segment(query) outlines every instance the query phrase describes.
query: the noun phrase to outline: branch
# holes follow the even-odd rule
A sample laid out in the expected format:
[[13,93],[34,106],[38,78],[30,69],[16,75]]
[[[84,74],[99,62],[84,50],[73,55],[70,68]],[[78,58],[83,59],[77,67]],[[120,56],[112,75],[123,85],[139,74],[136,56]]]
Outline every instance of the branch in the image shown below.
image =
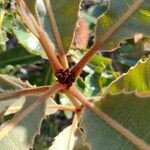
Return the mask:
[[[75,112],[77,112],[78,111],[76,107],[75,106],[71,106],[59,105],[51,105],[47,106],[47,109],[51,109],[64,110]],[[15,107],[9,107],[7,111],[5,112],[5,116],[6,115],[18,112],[22,107],[18,106],[13,106]]]
[[20,112],[14,116],[11,120],[3,124],[3,125],[0,130],[0,140],[6,136],[10,130],[16,126],[21,120],[29,114],[37,107],[43,102],[44,102],[53,94],[54,94],[60,90],[64,88],[63,87],[61,84],[57,83],[55,83],[55,84],[51,86],[52,87],[48,89],[45,93],[40,96],[39,97],[36,101],[31,104],[31,105],[21,112]]
[[[16,2],[18,5],[20,9],[21,15],[23,18],[24,19],[27,21],[31,20],[29,21],[33,23],[32,24],[37,34],[36,34],[46,53],[49,61],[52,66],[53,69],[55,73],[59,70],[63,68],[61,64],[59,62],[56,56],[52,47],[51,46],[47,36],[42,28],[35,19],[32,14],[27,7],[23,1],[24,0],[16,0]],[[29,24],[27,23],[26,23],[27,25]],[[28,17],[27,19],[25,18]]]
[[110,29],[98,40],[95,43],[91,48],[83,57],[72,69],[73,74],[74,73],[76,79],[77,77],[80,73],[84,67],[84,66],[88,65],[87,64],[90,60],[95,54],[97,52],[104,42],[106,42],[115,31],[130,17],[139,7],[144,1],[145,0],[137,0],[128,10]]
[[45,6],[48,13],[49,18],[51,26],[52,26],[52,28],[54,35],[57,45],[59,51],[60,59],[61,62],[63,67],[66,69],[68,68],[68,64],[66,55],[65,54],[62,42],[58,29],[57,25],[53,12],[51,5],[50,0],[44,0]]
[[64,90],[64,92],[68,98],[69,98],[73,105],[77,107],[79,109],[81,109],[83,106],[81,102],[75,97],[71,94],[69,94],[71,93],[66,90]]
[[23,96],[33,94],[40,94],[51,88],[51,86],[40,86],[42,87],[28,88],[24,89],[15,91],[13,92],[4,93],[0,94],[0,100],[11,97],[19,96]]
[[77,87],[74,86],[70,87],[69,92],[80,100],[81,103],[86,107],[90,109],[94,112],[103,120],[114,129],[122,135],[133,144],[137,146],[139,150],[140,149],[142,150],[146,150],[150,149],[150,146],[141,139],[135,135],[131,132],[116,121],[114,120],[105,113],[98,109],[95,105],[88,101],[86,97],[77,89],[75,88]]

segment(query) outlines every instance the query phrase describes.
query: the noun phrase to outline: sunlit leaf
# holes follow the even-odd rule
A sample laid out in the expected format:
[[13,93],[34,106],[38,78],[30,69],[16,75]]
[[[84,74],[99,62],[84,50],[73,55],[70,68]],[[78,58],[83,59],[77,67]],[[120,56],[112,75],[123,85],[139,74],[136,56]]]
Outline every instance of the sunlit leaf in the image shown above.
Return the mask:
[[117,93],[124,90],[125,91],[138,91],[142,92],[143,90],[143,92],[147,90],[150,90],[150,58],[145,61],[140,60],[135,66],[130,69],[129,70],[126,74],[124,74],[121,76],[111,84],[110,85],[107,90],[108,93],[108,91],[112,93]]
[[17,38],[19,43],[28,51],[32,54],[36,55],[40,55],[43,58],[47,58],[47,57],[44,50],[41,45],[39,41],[34,34],[33,34],[26,29],[22,28],[24,27],[18,24],[19,25],[15,28],[13,28],[13,34],[15,34],[16,38]]
[[5,66],[11,64],[9,65],[25,64],[29,64],[35,61],[40,60],[40,57],[38,56],[33,55],[27,52],[22,46],[17,46],[19,47],[16,47],[12,49],[10,49],[5,52],[0,54],[0,68],[5,67]]
[[8,40],[7,35],[5,30],[1,30],[0,28],[0,53],[6,51],[6,43]]

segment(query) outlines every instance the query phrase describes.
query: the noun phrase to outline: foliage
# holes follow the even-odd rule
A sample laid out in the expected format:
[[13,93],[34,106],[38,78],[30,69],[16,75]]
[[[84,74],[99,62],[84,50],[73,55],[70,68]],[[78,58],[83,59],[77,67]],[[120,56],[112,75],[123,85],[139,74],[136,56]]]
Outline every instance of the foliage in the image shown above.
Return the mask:
[[[150,124],[149,114],[150,100],[150,60],[149,56],[150,46],[150,16],[150,7],[149,0],[95,0],[91,1],[85,0],[62,0],[57,2],[54,0],[16,0],[16,4],[13,0],[0,0],[0,104],[0,145],[3,150],[7,149],[18,150],[30,149],[69,150],[85,150],[89,149],[96,150],[102,149],[106,150],[135,149],[141,149],[146,150],[150,149],[150,138],[149,136]],[[51,115],[58,117],[54,119],[50,119]],[[47,121],[43,121],[46,117]],[[67,120],[67,123],[63,120]]]

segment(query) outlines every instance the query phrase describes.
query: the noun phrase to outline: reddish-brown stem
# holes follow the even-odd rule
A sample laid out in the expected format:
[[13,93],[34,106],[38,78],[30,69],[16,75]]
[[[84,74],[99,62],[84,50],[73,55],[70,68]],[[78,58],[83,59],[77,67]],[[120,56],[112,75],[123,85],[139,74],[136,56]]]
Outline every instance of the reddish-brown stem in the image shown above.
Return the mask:
[[59,51],[58,51],[60,56],[60,60],[62,65],[64,68],[65,69],[69,68],[68,67],[68,63],[67,58],[65,54],[62,42],[58,29],[57,25],[53,12],[51,5],[50,0],[44,0],[45,6],[48,13],[49,18],[51,26],[52,26],[52,28],[54,35],[57,45]]
[[72,85],[69,90],[70,94],[71,94],[79,100],[83,105],[91,108],[91,106],[96,107],[91,103],[89,102],[85,95],[80,92],[74,85]]
[[63,87],[61,84],[57,83],[55,83],[55,84],[51,86],[52,87],[47,90],[48,91],[43,92],[45,93],[43,94],[37,98],[37,100],[33,102],[30,106],[25,109],[26,110],[21,111],[17,114],[9,121],[2,125],[4,126],[0,129],[0,140],[6,136],[11,129],[15,126],[25,117],[29,114],[42,103],[46,101],[52,94],[54,94],[64,88]]
[[[5,13],[5,10],[1,10],[0,19],[0,28],[1,30],[1,27]],[[1,32],[2,31],[0,31],[0,32]]]
[[77,89],[76,88],[75,86],[71,86],[69,90],[71,94],[78,98],[82,104],[86,107],[90,109],[95,113],[103,120],[108,124],[111,126],[109,127],[111,127],[117,131],[133,144],[137,146],[138,148],[142,150],[146,150],[150,149],[150,146],[141,139],[135,135],[131,132],[116,121],[114,120],[105,113],[96,107],[95,105],[88,101],[86,97]]
[[[71,106],[59,105],[50,105],[46,107],[48,108],[46,109],[51,109],[64,110],[75,112],[79,111],[78,110],[75,106]],[[21,108],[20,106],[15,106],[13,107],[8,107],[10,108],[6,111],[5,115],[6,115],[18,112]]]
[[79,109],[81,109],[83,105],[82,104],[78,99],[71,94],[66,90],[64,90],[64,92],[70,100],[74,106],[75,106]]
[[36,87],[23,89],[16,91],[5,93],[0,94],[0,100],[2,100],[9,97],[22,96],[34,94],[41,94],[50,88],[52,87],[48,86],[42,86],[40,87]]
[[55,73],[59,70],[63,68],[61,64],[59,62],[56,56],[52,47],[51,46],[47,36],[42,28],[38,23],[30,12],[27,7],[23,1],[24,0],[16,0],[16,1],[18,5],[22,12],[23,11],[25,15],[26,13],[26,18],[27,16],[31,19],[30,20],[34,26],[35,29],[38,35],[37,37],[42,45],[47,55],[49,61],[52,66],[53,69]]
[[75,106],[71,106],[59,105],[51,105],[46,108],[51,109],[65,110],[75,112],[79,111],[78,110]]
[[104,42],[106,42],[115,31],[130,17],[139,7],[144,1],[145,0],[137,0],[127,11],[108,31],[98,40],[97,40],[91,48],[83,57],[72,69],[73,74],[74,73],[76,79],[77,77],[81,72],[85,65],[87,65],[87,64],[90,60],[95,54],[97,52]]
[[49,41],[46,35],[45,36],[45,32],[41,30],[43,28],[38,28],[38,32],[37,30],[39,36],[39,40],[43,47],[47,55],[49,61],[52,66],[53,69],[56,74],[60,69],[62,69],[63,68],[61,64],[59,62],[56,56],[53,51],[54,51],[51,46]]

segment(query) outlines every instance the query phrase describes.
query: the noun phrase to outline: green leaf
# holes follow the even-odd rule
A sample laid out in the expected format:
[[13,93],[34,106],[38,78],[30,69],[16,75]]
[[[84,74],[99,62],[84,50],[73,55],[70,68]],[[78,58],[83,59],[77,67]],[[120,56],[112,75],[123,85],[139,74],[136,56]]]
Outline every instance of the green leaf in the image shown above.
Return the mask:
[[[1,138],[0,145],[1,149],[6,150],[10,149],[10,146],[12,150],[26,150],[32,148],[32,147],[34,140],[35,136],[40,133],[40,128],[42,121],[43,120],[45,116],[46,102],[44,102],[37,107],[28,115],[21,120],[17,125],[12,128],[8,135],[6,135],[2,140]],[[23,107],[20,111],[20,112],[15,115],[17,115],[24,110],[34,102],[38,97],[39,96],[28,96],[26,97],[26,101],[23,106]]]
[[85,84],[86,86],[84,94],[85,92],[86,96],[90,97],[93,96],[98,96],[100,94],[101,90],[99,84],[100,80],[99,82],[101,75],[102,71],[101,73],[101,68],[98,68],[98,67],[92,72],[94,73],[89,73],[89,75],[85,77]]
[[119,93],[121,91],[127,91],[125,92],[134,91],[138,91],[142,92],[143,91],[150,90],[150,58],[145,61],[140,60],[135,66],[130,69],[129,70],[126,74],[124,74],[118,78],[118,79],[111,83],[106,92],[117,93]]
[[[150,29],[149,31],[150,25],[150,5],[149,0],[144,0],[143,4],[121,25],[109,39],[105,42],[101,48],[102,49],[109,50],[114,49],[119,46],[119,42],[120,42],[128,38],[132,37],[136,34],[138,33],[142,33],[146,36],[149,36],[150,34]],[[104,15],[98,19],[97,30],[96,29],[97,38],[99,38],[107,32],[119,19],[136,1],[134,0],[111,0],[110,3],[110,8],[105,15]]]
[[46,85],[50,85],[52,82],[56,80],[56,77],[55,79],[53,71],[48,61],[44,61],[44,63],[40,65],[40,69],[41,68],[38,72],[40,73],[37,73],[37,68],[33,68],[34,70],[30,72],[29,70],[28,75],[28,80],[33,86],[34,84],[38,86]]
[[[77,15],[79,8],[80,0],[62,0],[57,3],[56,2],[55,0],[50,0],[54,15],[62,41],[65,51],[67,52],[71,45],[73,34],[75,26],[77,19]],[[37,4],[37,7],[41,21],[42,24],[46,32],[49,35],[50,39],[54,44],[56,50],[57,46],[54,42],[55,40],[53,33],[52,28],[49,23],[49,19],[44,5],[43,2],[43,0],[39,0]]]
[[0,53],[6,51],[6,42],[8,41],[7,34],[5,30],[1,30],[0,28]]
[[73,130],[72,126],[68,126],[68,127],[64,129],[60,134],[55,137],[55,140],[52,145],[49,149],[50,150],[61,150],[59,149],[64,150],[88,150],[87,146],[85,145],[83,145],[82,132],[81,133],[80,129],[76,129],[73,133],[74,128]]
[[5,66],[11,64],[9,65],[25,64],[29,64],[34,62],[35,61],[40,60],[40,57],[38,56],[33,55],[26,51],[22,46],[19,46],[8,50],[5,52],[0,54],[0,68],[5,67]]
[[2,28],[8,32],[11,33],[12,28],[15,24],[15,20],[14,16],[12,12],[6,12],[4,17],[3,20],[2,24]]
[[29,52],[34,55],[39,55],[43,58],[46,58],[47,60],[47,57],[44,50],[41,45],[39,41],[35,35],[30,32],[22,26],[18,24],[17,25],[15,28],[13,28],[12,27],[13,33],[16,37],[19,43]]
[[36,7],[36,0],[24,0],[26,4],[34,16],[38,15],[37,14]]
[[90,63],[96,66],[102,65],[103,64],[107,65],[111,65],[112,61],[111,59],[100,55],[95,55],[91,58]]
[[[149,118],[150,110],[150,97],[144,97],[138,96],[134,93],[129,93],[127,94],[123,93],[119,93],[121,94],[113,95],[109,94],[105,95],[102,99],[95,103],[95,106],[100,110],[116,121],[131,132],[136,136],[140,138],[145,142],[150,144],[150,133],[149,135],[150,127],[150,116]],[[100,150],[98,149],[107,150],[131,150],[140,149],[135,146],[135,145],[128,141],[128,139],[121,135],[119,131],[118,132],[112,127],[108,125],[108,124],[89,108],[85,108],[83,115],[83,119],[81,125],[83,129],[85,134],[85,138],[86,142],[91,149],[94,150]]]
[[[92,23],[92,25],[94,24],[95,26],[97,22],[97,18],[108,10],[108,3],[109,5],[108,1],[104,0],[106,1],[101,0],[97,0],[93,1],[95,0],[91,1],[90,0],[89,4],[91,3],[90,7],[88,8],[86,8],[82,10],[81,11],[80,13],[88,23]],[[86,3],[88,4],[88,0],[87,3],[85,0],[85,4]],[[93,26],[92,27],[93,29]]]
[[[6,76],[8,75],[0,75],[0,94],[8,92],[12,92],[18,90],[25,89],[23,88],[33,87],[27,82],[23,82],[19,79],[12,77]],[[10,106],[18,99],[20,98],[18,97],[8,97],[10,98],[0,99],[0,114],[4,115],[3,114],[8,108]]]

